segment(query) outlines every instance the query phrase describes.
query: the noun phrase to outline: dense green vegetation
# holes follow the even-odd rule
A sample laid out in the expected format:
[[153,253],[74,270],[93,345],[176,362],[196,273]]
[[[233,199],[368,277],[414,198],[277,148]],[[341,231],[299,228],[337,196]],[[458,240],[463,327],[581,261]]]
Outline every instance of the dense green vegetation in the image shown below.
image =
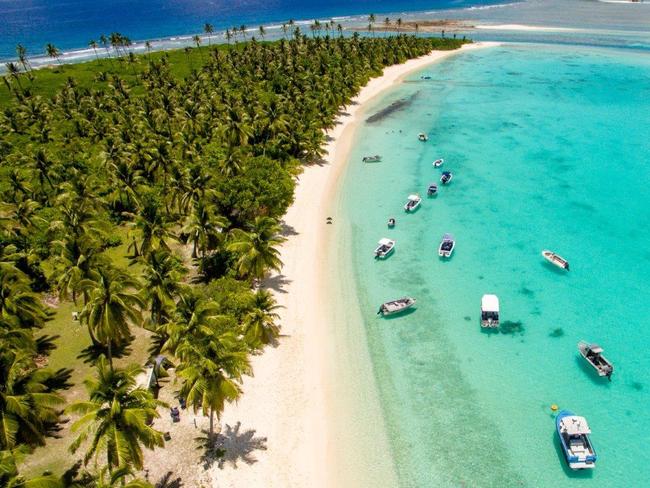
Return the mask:
[[[281,268],[277,247],[283,240],[280,219],[292,201],[295,178],[302,166],[320,158],[326,135],[340,110],[372,76],[378,75],[384,67],[436,49],[457,49],[462,41],[401,36],[384,38],[305,37],[296,31],[292,40],[215,47],[133,56],[124,50],[121,57],[30,72],[17,71],[4,78],[6,89],[0,102],[0,392],[0,485],[5,486],[124,486],[150,486],[133,478],[142,467],[142,449],[164,446],[162,435],[148,425],[161,405],[148,390],[136,387],[135,377],[141,366],[116,363],[132,345],[135,328],[143,327],[150,332],[150,357],[163,353],[173,357],[182,396],[190,407],[209,415],[212,439],[214,417],[240,396],[242,376],[252,373],[248,358],[276,339],[280,331],[272,295],[258,286],[269,271]],[[89,342],[83,356],[93,365],[93,378],[86,381],[87,399],[65,406],[65,389],[70,386],[71,370],[47,368],[48,359],[57,345],[57,336],[43,334],[57,310],[77,310]],[[17,472],[23,457],[47,440],[65,415],[73,416],[71,451],[80,453],[82,462],[62,478],[49,475],[27,480]]]

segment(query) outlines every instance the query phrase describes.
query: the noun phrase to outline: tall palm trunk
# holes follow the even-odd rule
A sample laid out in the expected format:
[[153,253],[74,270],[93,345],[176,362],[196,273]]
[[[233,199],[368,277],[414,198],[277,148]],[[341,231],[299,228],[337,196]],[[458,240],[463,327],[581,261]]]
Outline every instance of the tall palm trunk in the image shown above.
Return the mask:
[[214,443],[214,409],[211,409],[210,412],[209,433],[209,439],[208,437],[209,444],[211,447]]

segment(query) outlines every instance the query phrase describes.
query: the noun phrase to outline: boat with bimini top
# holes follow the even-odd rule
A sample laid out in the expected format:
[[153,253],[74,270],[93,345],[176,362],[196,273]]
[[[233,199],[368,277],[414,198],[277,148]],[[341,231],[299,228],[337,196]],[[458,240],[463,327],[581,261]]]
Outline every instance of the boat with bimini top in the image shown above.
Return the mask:
[[594,469],[597,458],[596,453],[591,443],[589,436],[591,433],[588,423],[584,417],[578,416],[567,410],[563,410],[556,416],[556,429],[560,439],[561,447],[569,467],[574,470],[589,469]]
[[433,196],[437,194],[438,190],[438,188],[436,184],[434,183],[432,183],[428,186],[427,191],[427,195],[429,196]]
[[482,296],[481,305],[481,327],[496,328],[499,324],[499,300],[497,296],[492,294],[486,294]]
[[408,196],[408,198],[407,202],[404,206],[404,210],[407,212],[413,212],[420,206],[421,202],[421,197],[417,194],[412,194]]
[[440,167],[444,163],[444,159],[443,158],[439,158],[441,159],[438,159],[433,162],[433,166],[436,167]]
[[450,172],[446,171],[442,173],[440,180],[443,185],[450,183],[453,177],[453,174]]
[[375,258],[384,259],[388,257],[394,250],[395,246],[395,241],[387,238],[382,238],[378,243],[378,247],[374,250]]

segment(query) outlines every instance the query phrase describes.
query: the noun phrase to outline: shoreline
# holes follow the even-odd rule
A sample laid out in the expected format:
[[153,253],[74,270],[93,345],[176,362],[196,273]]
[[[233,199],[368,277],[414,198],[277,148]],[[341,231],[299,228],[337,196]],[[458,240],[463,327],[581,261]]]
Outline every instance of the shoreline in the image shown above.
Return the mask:
[[[241,461],[213,471],[213,486],[221,488],[246,486],[295,487],[358,486],[364,475],[360,473],[345,473],[339,464],[343,452],[369,457],[368,451],[342,442],[336,426],[351,420],[356,430],[373,430],[373,451],[383,458],[390,453],[387,434],[367,417],[367,407],[381,415],[381,405],[364,405],[362,419],[352,418],[349,399],[337,397],[343,387],[336,373],[342,363],[367,370],[372,370],[363,327],[353,331],[356,340],[354,345],[339,343],[336,329],[343,327],[331,319],[336,315],[336,307],[329,307],[333,294],[327,285],[332,274],[327,266],[330,255],[322,252],[334,238],[338,219],[334,214],[334,226],[324,224],[329,210],[336,206],[336,197],[357,127],[363,120],[364,110],[372,99],[399,83],[411,73],[453,55],[475,49],[495,46],[500,43],[481,42],[466,45],[454,51],[434,51],[428,55],[386,68],[380,76],[371,80],[342,112],[334,129],[330,131],[323,164],[307,166],[299,177],[294,201],[284,218],[288,240],[280,247],[283,270],[266,280],[265,286],[272,290],[280,307],[281,336],[277,347],[270,347],[251,361],[255,376],[244,381],[244,394],[237,405],[227,405],[221,419],[221,430],[238,426],[242,439],[238,447],[242,450]],[[373,466],[372,478],[383,481],[381,486],[397,486],[397,478],[392,466]],[[361,401],[376,397],[375,384],[364,384],[362,392],[355,391],[353,395]],[[247,450],[246,438],[255,437],[266,440],[264,450]],[[353,442],[356,436],[346,432],[344,440]],[[344,282],[344,289],[354,288],[350,282]],[[376,459],[372,458],[363,462],[368,465]],[[355,478],[355,484],[344,482]]]

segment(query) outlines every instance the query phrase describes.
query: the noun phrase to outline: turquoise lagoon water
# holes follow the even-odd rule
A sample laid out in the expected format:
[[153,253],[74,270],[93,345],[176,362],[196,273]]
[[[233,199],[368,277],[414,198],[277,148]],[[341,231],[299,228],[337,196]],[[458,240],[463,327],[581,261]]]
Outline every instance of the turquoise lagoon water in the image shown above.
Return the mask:
[[[364,327],[395,467],[402,487],[462,486],[475,487],[536,486],[648,487],[650,483],[648,440],[650,436],[650,370],[648,313],[650,290],[650,55],[620,50],[511,45],[460,54],[414,75],[372,104],[365,114],[371,116],[398,100],[406,103],[397,111],[359,128],[339,198],[339,217],[351,258],[363,323],[349,323],[346,327]],[[573,473],[565,467],[556,438],[551,403],[588,417],[599,458],[595,471]],[[577,356],[576,344],[581,339],[601,343],[616,369],[611,383],[596,378]],[[486,292],[500,296],[502,320],[510,326],[498,333],[484,333],[479,325],[480,298]],[[419,299],[416,312],[399,318],[382,319],[374,315],[380,302],[408,294]],[[438,180],[440,173],[430,162],[444,156],[444,168],[454,173],[454,181],[434,198],[426,198],[427,184]],[[375,262],[371,252],[381,237],[396,238],[396,253],[385,262]],[[444,232],[454,233],[458,244],[452,260],[442,262],[437,255],[437,245]],[[571,260],[569,274],[547,264],[539,254],[547,247]],[[418,192],[425,198],[417,214],[405,214],[402,207],[409,193]],[[379,153],[385,158],[381,164],[361,164],[361,156]],[[429,143],[416,140],[420,131],[429,133]],[[397,228],[387,229],[386,220],[395,215]]]

